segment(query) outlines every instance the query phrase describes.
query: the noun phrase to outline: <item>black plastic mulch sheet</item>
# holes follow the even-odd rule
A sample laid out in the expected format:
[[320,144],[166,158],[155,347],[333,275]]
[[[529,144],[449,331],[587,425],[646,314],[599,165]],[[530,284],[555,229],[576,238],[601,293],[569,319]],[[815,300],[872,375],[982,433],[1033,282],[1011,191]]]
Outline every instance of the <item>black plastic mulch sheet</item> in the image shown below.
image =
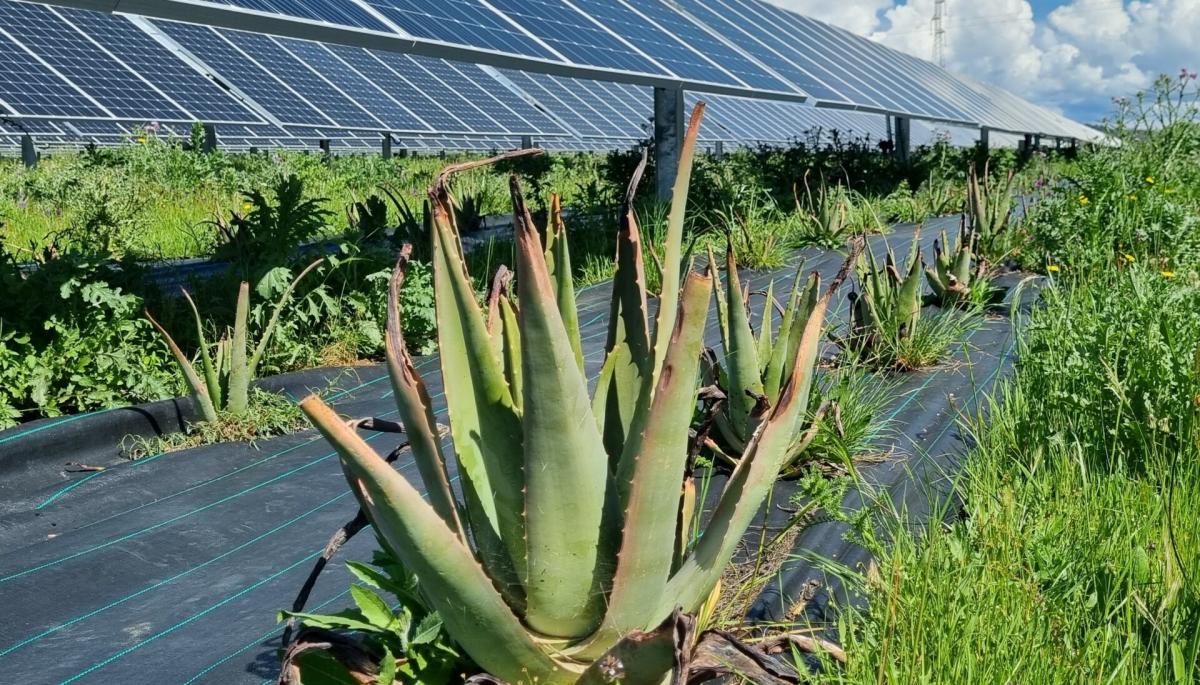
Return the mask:
[[[0,681],[28,683],[189,683],[258,684],[273,679],[277,671],[278,610],[288,606],[331,533],[354,515],[356,509],[332,449],[312,431],[250,444],[223,444],[129,462],[120,461],[115,443],[125,433],[170,430],[187,411],[176,404],[149,412],[142,407],[45,421],[0,433],[0,483],[7,483],[0,520]],[[396,417],[389,384],[381,367],[332,371],[336,407],[347,416]],[[376,542],[365,533],[352,541],[323,575],[310,598],[309,609],[334,611],[349,605],[349,577],[340,560],[369,559]],[[602,360],[609,290],[602,284],[579,292],[587,371],[594,379]],[[832,277],[843,257],[835,252],[807,250],[795,256],[792,267],[750,277],[754,290],[774,279],[777,292],[786,292],[798,263]],[[927,412],[933,401],[912,399],[895,421],[923,420],[927,431],[939,432],[951,417]],[[418,360],[442,421],[446,420],[436,357]],[[365,434],[382,455],[399,444],[399,436]],[[92,460],[111,467],[99,472],[76,472],[65,465]],[[906,246],[911,229],[900,228],[889,238],[899,253]],[[410,454],[396,462],[400,471],[417,480]],[[709,345],[720,346],[715,314],[710,314]],[[282,386],[294,395],[312,380],[303,378]],[[935,231],[927,229],[922,242],[929,246]],[[952,231],[957,222],[946,220],[943,226]],[[918,395],[931,399],[936,389]]]

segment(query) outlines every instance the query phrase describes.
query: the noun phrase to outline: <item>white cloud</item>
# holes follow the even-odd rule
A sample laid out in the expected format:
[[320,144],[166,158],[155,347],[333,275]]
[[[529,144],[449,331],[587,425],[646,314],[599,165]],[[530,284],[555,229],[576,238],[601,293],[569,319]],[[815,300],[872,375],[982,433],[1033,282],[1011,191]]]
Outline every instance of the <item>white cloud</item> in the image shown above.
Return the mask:
[[[946,0],[946,55],[948,67],[996,84],[1041,103],[1087,119],[1105,114],[1112,96],[1127,95],[1148,85],[1158,73],[1177,73],[1181,67],[1200,68],[1200,52],[1195,45],[1200,32],[1200,0],[1069,0],[1038,21],[1028,0]],[[815,0],[772,0],[777,4],[844,27],[928,60],[933,54],[932,20],[935,0],[848,0],[832,3]]]

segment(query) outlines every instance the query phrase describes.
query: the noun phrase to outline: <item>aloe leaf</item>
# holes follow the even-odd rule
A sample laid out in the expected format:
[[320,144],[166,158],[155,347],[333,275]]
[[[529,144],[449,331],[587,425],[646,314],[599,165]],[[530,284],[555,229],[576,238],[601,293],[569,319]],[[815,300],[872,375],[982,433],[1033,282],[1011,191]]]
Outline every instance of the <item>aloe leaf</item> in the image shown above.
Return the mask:
[[520,331],[518,322],[519,318],[518,310],[509,297],[505,296],[499,301],[499,313],[502,321],[501,338],[502,352],[505,371],[516,408],[519,412],[523,412],[523,401],[524,395]]
[[707,247],[707,257],[708,271],[718,295],[715,299],[720,332],[722,337],[722,349],[729,350],[732,344],[729,338],[729,329],[728,309],[726,301],[722,296],[723,290],[723,285],[720,275],[719,265],[711,246]]
[[774,337],[773,325],[774,305],[774,281],[771,281],[765,294],[765,298],[759,327],[757,357],[763,366],[760,371],[765,371],[765,365],[769,363]]
[[763,395],[763,389],[757,350],[746,307],[742,297],[742,289],[732,248],[728,248],[726,256],[726,271],[725,296],[729,330],[730,345],[726,350],[725,367],[729,376],[728,398],[731,414],[735,423],[748,425],[749,417],[756,403],[756,397]]
[[217,421],[217,413],[212,401],[208,388],[198,375],[194,366],[168,332],[147,311],[143,313],[146,317],[163,338],[185,378],[194,399],[205,421]]
[[570,257],[565,224],[562,217],[561,200],[557,193],[551,196],[551,225],[547,230],[546,259],[559,310],[581,373],[585,373],[584,368],[584,360]]
[[677,173],[673,190],[665,243],[659,302],[654,338],[652,375],[656,378],[666,358],[668,340],[673,333],[680,292],[680,279],[682,263],[682,242],[695,149],[700,127],[704,117],[705,103],[701,101],[695,105],[681,148]]
[[218,367],[214,365],[207,341],[204,334],[204,325],[196,304],[186,289],[180,289],[192,312],[196,326],[197,336],[207,392],[213,406],[217,408],[222,407],[220,380],[218,372]]
[[249,283],[241,282],[239,289],[235,313],[234,330],[231,345],[230,368],[227,410],[236,415],[243,415],[248,409],[250,379],[247,354],[247,341],[249,306]]
[[311,272],[324,262],[323,258],[316,260],[307,266],[287,287],[275,304],[268,322],[260,334],[260,339],[249,362],[248,373],[252,380],[257,373],[257,368],[273,334],[277,327],[282,311],[290,300],[299,283]]
[[527,556],[527,607],[524,620],[535,630],[554,637],[581,638],[594,630],[602,616],[604,595],[599,586],[599,560],[609,461],[590,404],[586,379],[577,364],[556,300],[538,231],[530,219],[516,176],[510,182],[513,200],[521,308],[519,318],[524,389],[524,437]]
[[918,229],[914,234],[912,247],[910,253],[907,273],[901,283],[900,289],[897,295],[897,306],[896,313],[898,325],[908,325],[911,334],[911,329],[919,318],[921,305],[920,299],[921,291],[921,280],[919,276],[921,267],[920,246],[920,230]]
[[414,366],[403,337],[400,306],[400,292],[412,250],[411,245],[405,245],[400,254],[389,285],[388,312],[385,351],[390,379],[398,410],[417,467],[429,496],[430,504],[451,530],[462,539],[466,539],[458,514],[457,503],[451,490],[432,404],[426,385]]
[[797,423],[806,411],[827,307],[834,293],[845,279],[857,255],[859,242],[825,294],[821,296],[805,324],[803,336],[792,366],[791,379],[782,390],[780,398],[751,440],[720,496],[709,522],[694,549],[668,583],[659,605],[660,615],[666,615],[676,606],[681,606],[685,612],[694,612],[708,596],[723,572],[743,534],[764,503],[781,469],[787,462]]
[[478,664],[491,673],[514,682],[564,682],[564,670],[541,647],[509,607],[471,551],[424,498],[418,490],[373,451],[369,445],[315,395],[301,402],[301,409],[338,452],[350,486],[387,548],[422,581],[423,594],[441,617],[449,632]]
[[[433,235],[432,256],[439,348],[443,379],[454,379],[445,383],[445,395],[454,445],[469,496],[467,509],[480,508],[469,518],[477,541],[502,540],[517,577],[524,577],[525,543],[524,513],[525,509],[521,424],[500,362],[491,343],[482,312],[461,256],[457,233],[450,217],[450,199],[443,180],[431,191]],[[480,550],[485,562],[491,565],[503,563],[503,558],[489,550]],[[481,525],[490,526],[491,533],[479,530]],[[496,575],[508,575],[503,570],[496,569]]]
[[784,378],[785,367],[798,341],[793,330],[793,325],[800,302],[801,284],[803,276],[802,268],[798,268],[779,330],[779,336],[774,342],[763,378],[763,392],[773,403],[777,400]]
[[643,150],[642,160],[636,169],[628,187],[622,213],[616,248],[616,271],[613,281],[605,359],[593,401],[593,410],[602,433],[605,449],[609,456],[611,467],[615,472],[651,370],[647,299],[641,235],[633,209],[637,189],[647,164],[647,155]]
[[619,475],[618,482],[627,485],[621,546],[604,624],[600,631],[615,637],[636,629],[647,629],[664,617],[655,614],[674,562],[679,536],[680,499],[677,495],[688,457],[690,420],[696,406],[696,393],[702,339],[711,295],[712,279],[692,272],[687,279],[682,296],[681,312],[669,342],[668,352],[643,430],[636,431],[626,448],[633,457],[622,461],[631,471]]

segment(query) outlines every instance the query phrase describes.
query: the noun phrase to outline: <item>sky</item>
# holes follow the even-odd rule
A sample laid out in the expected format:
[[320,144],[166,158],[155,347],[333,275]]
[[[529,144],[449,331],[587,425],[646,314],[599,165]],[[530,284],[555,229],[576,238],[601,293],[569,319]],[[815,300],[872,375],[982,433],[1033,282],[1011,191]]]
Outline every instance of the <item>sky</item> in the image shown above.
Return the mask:
[[[1200,0],[946,0],[946,66],[990,82],[1083,122],[1095,122],[1111,112],[1112,97],[1130,95],[1149,86],[1158,73],[1178,74],[1181,68],[1200,69]],[[933,56],[933,37],[931,25],[936,0],[769,0],[779,5],[840,26],[928,60]]]

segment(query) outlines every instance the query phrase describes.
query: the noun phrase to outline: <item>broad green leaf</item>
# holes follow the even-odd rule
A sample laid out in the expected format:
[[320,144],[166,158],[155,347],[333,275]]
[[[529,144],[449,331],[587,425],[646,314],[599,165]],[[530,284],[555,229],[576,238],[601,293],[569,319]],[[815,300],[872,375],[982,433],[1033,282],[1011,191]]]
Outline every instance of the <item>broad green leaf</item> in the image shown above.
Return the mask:
[[356,605],[368,622],[385,629],[392,622],[394,615],[387,603],[369,588],[357,585],[351,585],[350,593]]
[[410,644],[419,645],[430,643],[437,639],[442,630],[443,624],[439,615],[435,612],[427,615],[417,624]]
[[394,685],[396,677],[396,659],[389,648],[384,646],[384,654],[381,661],[379,673],[375,681],[375,685]]

